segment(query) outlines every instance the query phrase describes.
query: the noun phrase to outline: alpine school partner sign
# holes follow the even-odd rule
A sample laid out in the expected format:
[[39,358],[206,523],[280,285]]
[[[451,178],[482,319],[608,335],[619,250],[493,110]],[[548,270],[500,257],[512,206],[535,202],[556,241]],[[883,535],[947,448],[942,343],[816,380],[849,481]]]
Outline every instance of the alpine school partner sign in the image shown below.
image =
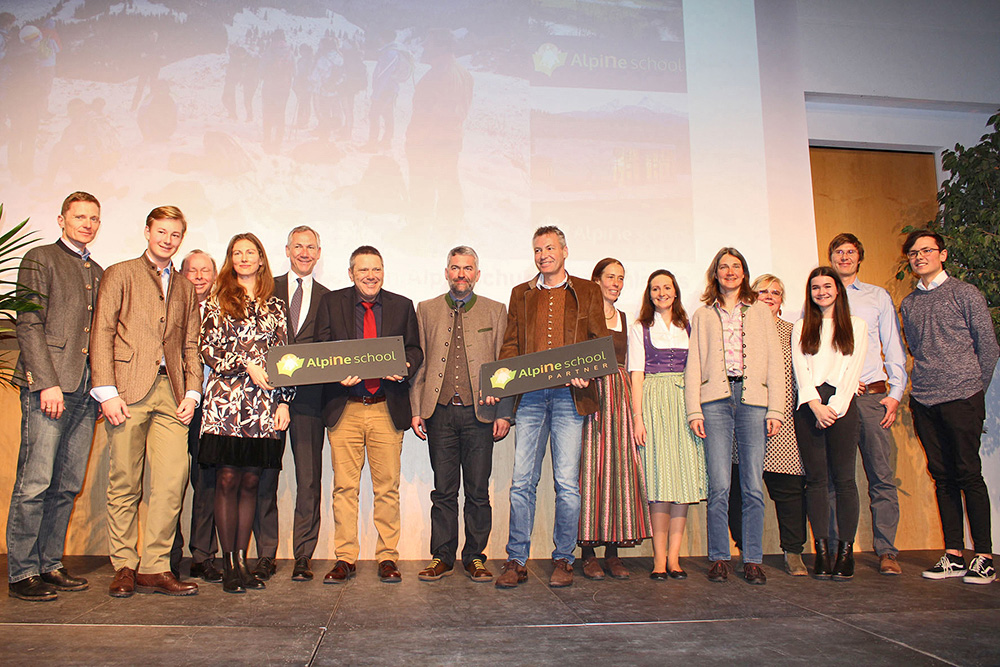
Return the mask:
[[279,346],[269,349],[267,353],[267,371],[270,382],[274,387],[338,382],[350,376],[357,376],[363,379],[380,378],[393,375],[408,376],[403,340],[402,336],[384,337]]
[[499,398],[567,384],[574,378],[588,379],[608,375],[617,370],[617,363],[612,336],[608,336],[540,352],[518,356],[482,365],[480,373],[482,397],[493,396]]

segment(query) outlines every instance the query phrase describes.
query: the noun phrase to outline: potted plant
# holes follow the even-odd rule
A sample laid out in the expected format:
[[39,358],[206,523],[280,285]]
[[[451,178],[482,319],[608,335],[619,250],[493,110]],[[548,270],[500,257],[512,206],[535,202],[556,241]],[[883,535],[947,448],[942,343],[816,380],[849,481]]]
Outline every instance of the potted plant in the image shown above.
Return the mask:
[[[37,231],[25,229],[28,219],[21,222],[0,236],[0,345],[0,385],[11,386],[14,372],[13,355],[10,346],[2,343],[9,343],[14,337],[14,322],[18,313],[41,309],[38,300],[39,294],[18,283],[16,279],[16,272],[21,262],[24,250],[37,241]],[[0,203],[0,219],[3,214],[3,205]]]

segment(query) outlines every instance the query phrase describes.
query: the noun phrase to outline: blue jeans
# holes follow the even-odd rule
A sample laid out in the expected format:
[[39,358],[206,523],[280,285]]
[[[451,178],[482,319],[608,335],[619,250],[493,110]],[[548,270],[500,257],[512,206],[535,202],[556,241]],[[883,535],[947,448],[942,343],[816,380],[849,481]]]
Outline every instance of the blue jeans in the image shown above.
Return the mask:
[[761,563],[764,516],[763,477],[763,465],[766,431],[766,407],[748,405],[742,402],[743,382],[731,382],[731,397],[702,404],[706,437],[704,441],[709,489],[707,511],[708,556],[711,561],[731,559],[728,526],[728,509],[732,467],[732,448],[735,434],[740,464],[739,469],[742,498],[742,551],[744,563]]
[[88,368],[77,391],[64,394],[65,410],[58,420],[49,418],[40,409],[40,391],[20,390],[22,416],[21,427],[21,442],[7,526],[8,567],[9,581],[14,583],[32,576],[52,572],[60,568],[68,525],[76,496],[81,492],[93,437],[98,405],[89,395],[90,384]]
[[523,395],[516,413],[516,442],[512,484],[510,490],[510,521],[507,548],[508,558],[524,565],[529,556],[531,534],[534,522],[536,495],[547,441],[551,442],[552,464],[556,495],[553,539],[555,547],[552,553],[553,559],[565,559],[571,563],[575,560],[573,553],[576,546],[580,508],[579,473],[584,416],[578,415],[569,387],[533,391]]

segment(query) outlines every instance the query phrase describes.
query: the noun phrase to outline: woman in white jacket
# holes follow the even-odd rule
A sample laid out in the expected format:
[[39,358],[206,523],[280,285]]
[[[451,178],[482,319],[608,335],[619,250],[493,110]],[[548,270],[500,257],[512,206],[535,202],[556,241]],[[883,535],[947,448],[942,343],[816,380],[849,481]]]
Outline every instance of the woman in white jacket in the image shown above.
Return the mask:
[[[847,296],[840,278],[832,268],[824,266],[811,271],[807,284],[804,317],[795,324],[792,333],[792,359],[798,394],[798,406],[794,415],[796,437],[806,476],[806,498],[807,512],[815,540],[816,557],[813,576],[818,579],[850,580],[854,572],[853,543],[859,516],[859,504],[855,473],[859,433],[859,418],[854,403],[867,346],[867,326],[861,318],[851,316]],[[831,477],[835,491],[838,538],[836,563],[830,568],[829,533],[830,513],[827,476]]]

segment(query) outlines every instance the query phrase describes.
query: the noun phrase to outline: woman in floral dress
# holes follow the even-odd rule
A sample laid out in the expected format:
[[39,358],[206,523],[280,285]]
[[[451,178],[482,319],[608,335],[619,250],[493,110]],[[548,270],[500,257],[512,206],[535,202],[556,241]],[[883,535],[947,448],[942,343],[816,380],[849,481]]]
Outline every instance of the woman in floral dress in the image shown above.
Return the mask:
[[245,558],[256,508],[257,487],[262,468],[280,468],[283,449],[283,431],[290,424],[288,403],[294,396],[294,388],[273,388],[264,367],[268,347],[286,344],[287,313],[285,303],[273,295],[273,279],[262,244],[254,234],[246,233],[233,236],[204,316],[201,336],[203,360],[211,368],[204,399],[199,464],[216,468],[215,520],[224,558],[224,591],[241,594],[246,588],[261,589],[265,584],[249,572]]

